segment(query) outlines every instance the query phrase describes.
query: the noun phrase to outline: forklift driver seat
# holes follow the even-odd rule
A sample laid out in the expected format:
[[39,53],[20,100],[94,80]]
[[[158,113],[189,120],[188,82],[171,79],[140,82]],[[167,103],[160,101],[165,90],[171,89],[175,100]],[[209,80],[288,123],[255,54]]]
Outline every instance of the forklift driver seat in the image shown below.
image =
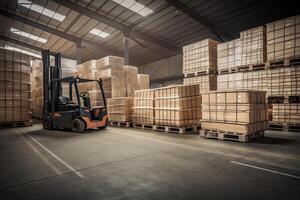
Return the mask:
[[70,102],[70,98],[65,96],[59,96],[59,110],[62,111],[66,111],[73,110],[73,108],[78,106],[78,105],[74,103],[71,100]]

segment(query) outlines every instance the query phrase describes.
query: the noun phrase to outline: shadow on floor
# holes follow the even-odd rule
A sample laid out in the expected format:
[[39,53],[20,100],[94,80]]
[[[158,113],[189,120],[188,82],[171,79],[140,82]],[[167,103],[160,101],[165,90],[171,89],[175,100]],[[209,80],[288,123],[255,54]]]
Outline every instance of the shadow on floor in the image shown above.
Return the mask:
[[294,143],[294,140],[291,139],[281,138],[266,136],[262,138],[259,138],[253,141],[253,143],[268,144],[283,144]]

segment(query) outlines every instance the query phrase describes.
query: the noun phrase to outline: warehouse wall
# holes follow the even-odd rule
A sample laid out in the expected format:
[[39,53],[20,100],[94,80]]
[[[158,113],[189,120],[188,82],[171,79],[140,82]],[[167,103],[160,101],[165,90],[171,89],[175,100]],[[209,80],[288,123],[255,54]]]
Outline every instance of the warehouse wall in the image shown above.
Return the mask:
[[181,54],[174,56],[170,57],[150,63],[147,64],[139,67],[139,73],[143,73],[151,75],[150,76],[150,87],[153,88],[164,86],[171,84],[182,84],[182,78],[180,78],[182,75],[182,55]]

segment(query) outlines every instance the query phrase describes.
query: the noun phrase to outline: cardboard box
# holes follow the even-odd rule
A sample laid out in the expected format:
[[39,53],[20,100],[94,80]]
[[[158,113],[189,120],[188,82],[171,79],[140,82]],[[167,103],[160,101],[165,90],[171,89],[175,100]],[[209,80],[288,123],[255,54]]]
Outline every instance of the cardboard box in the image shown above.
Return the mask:
[[107,106],[108,112],[108,116],[109,120],[120,122],[130,122],[132,119],[133,109],[133,98],[131,97],[120,97],[118,98],[112,98],[108,99]]
[[268,61],[272,61],[287,58],[298,56],[300,56],[300,15],[296,15],[298,16],[294,16],[273,22],[266,25],[267,35],[267,59]]
[[183,47],[183,72],[184,74],[188,74],[196,72],[200,72],[213,70],[217,70],[217,45],[220,43],[218,42],[210,39],[206,39],[192,44],[187,45]]

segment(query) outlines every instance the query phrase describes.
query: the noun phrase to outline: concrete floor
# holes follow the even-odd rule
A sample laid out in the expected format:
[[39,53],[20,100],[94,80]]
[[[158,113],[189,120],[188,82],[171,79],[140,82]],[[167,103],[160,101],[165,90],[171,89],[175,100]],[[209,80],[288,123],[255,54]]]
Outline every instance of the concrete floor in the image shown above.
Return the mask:
[[300,134],[268,131],[265,138],[252,143],[242,143],[200,139],[198,135],[182,135],[158,133],[133,129],[111,128],[105,130],[93,131],[83,134],[75,134],[71,132],[51,131],[42,130],[41,124],[31,127],[7,129],[0,129],[0,199],[73,199],[140,199],[206,199],[239,199],[273,199],[300,199]]

